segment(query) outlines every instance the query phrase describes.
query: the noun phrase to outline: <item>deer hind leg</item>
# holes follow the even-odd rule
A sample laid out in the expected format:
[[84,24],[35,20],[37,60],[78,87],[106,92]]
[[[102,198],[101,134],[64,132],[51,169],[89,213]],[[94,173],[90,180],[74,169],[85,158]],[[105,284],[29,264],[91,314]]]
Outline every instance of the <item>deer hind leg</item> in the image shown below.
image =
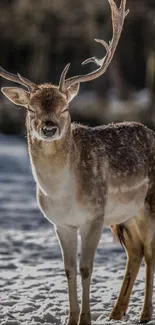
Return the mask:
[[144,247],[144,254],[146,269],[145,291],[144,302],[142,311],[141,315],[140,320],[141,323],[145,323],[151,320],[152,316],[152,303],[153,285],[154,270],[155,262],[155,240],[154,243],[150,244],[150,247],[146,247],[146,244]]
[[143,246],[145,264],[146,270],[145,289],[144,302],[140,320],[141,323],[145,323],[151,320],[152,316],[152,305],[153,283],[154,274],[155,262],[155,213],[153,213],[153,207],[151,207],[151,211],[150,213],[147,205],[147,210],[141,212],[141,216],[137,220],[137,225]]
[[91,277],[93,266],[93,262],[96,249],[102,233],[103,225],[103,220],[99,221],[88,223],[81,227],[80,231],[81,237],[81,253],[80,266],[80,270],[82,282],[82,305],[79,323],[79,325],[90,325],[91,323],[90,309],[89,302],[90,285]]
[[77,325],[79,316],[79,310],[77,294],[77,282],[76,278],[77,274],[77,229],[73,227],[57,227],[56,230],[57,235],[60,242],[60,244],[64,261],[65,270],[67,278],[68,284],[69,299],[70,311],[68,325]]
[[126,251],[127,257],[126,269],[122,285],[118,298],[112,311],[110,315],[110,319],[119,320],[124,316],[128,307],[130,297],[133,286],[134,283],[140,267],[143,255],[143,250],[141,242],[139,235],[137,231],[137,228],[133,219],[133,224],[132,221],[119,225],[115,225],[111,227],[111,229],[119,238]]

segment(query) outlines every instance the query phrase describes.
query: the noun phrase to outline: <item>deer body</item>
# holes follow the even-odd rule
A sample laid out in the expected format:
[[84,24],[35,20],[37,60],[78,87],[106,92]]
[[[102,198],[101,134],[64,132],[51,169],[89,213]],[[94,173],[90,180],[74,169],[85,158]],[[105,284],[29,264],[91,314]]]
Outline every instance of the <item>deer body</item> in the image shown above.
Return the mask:
[[[94,256],[104,225],[110,226],[112,231],[117,235],[126,250],[127,256],[126,270],[120,293],[115,305],[110,315],[110,319],[120,320],[126,312],[130,296],[143,256],[145,260],[146,268],[145,295],[143,308],[140,320],[145,323],[152,318],[152,301],[153,279],[155,263],[155,134],[149,129],[138,123],[123,123],[94,128],[85,127],[80,125],[72,124],[69,112],[69,103],[78,93],[80,83],[95,79],[105,72],[112,59],[122,31],[124,20],[128,12],[125,9],[127,0],[122,0],[119,9],[113,0],[109,0],[112,14],[113,37],[109,44],[102,40],[95,40],[105,46],[106,54],[103,59],[90,58],[84,63],[95,62],[100,68],[86,75],[81,75],[66,79],[66,75],[69,67],[67,64],[61,75],[58,87],[51,84],[38,85],[18,74],[14,75],[0,67],[0,76],[28,87],[28,92],[21,88],[13,87],[2,88],[2,93],[14,103],[27,108],[27,124],[28,146],[32,170],[37,186],[37,198],[39,206],[43,213],[54,225],[61,247],[68,284],[69,302],[70,311],[68,325],[90,325],[91,321],[89,301],[90,285]],[[78,302],[76,276],[77,272],[77,234],[79,230],[81,238],[81,247],[80,270],[82,282],[82,306],[80,311]]]
[[[132,217],[134,217],[144,205],[146,194],[148,190],[150,173],[154,150],[153,149],[155,140],[153,132],[138,123],[122,123],[93,129],[77,125],[72,125],[69,138],[70,146],[66,146],[68,138],[68,132],[64,139],[63,158],[59,156],[59,146],[54,144],[42,142],[41,140],[33,140],[29,134],[29,151],[35,178],[38,186],[38,200],[40,208],[48,219],[57,225],[64,225],[78,227],[98,217],[102,218],[106,226],[121,223]],[[146,154],[145,147],[150,148],[150,140],[151,138],[150,158]],[[63,162],[63,166],[60,170],[58,163],[59,158]],[[62,150],[60,150],[60,156],[62,156]],[[122,167],[122,158],[124,165]],[[111,155],[108,154],[111,150]],[[133,141],[135,142],[133,147]]]

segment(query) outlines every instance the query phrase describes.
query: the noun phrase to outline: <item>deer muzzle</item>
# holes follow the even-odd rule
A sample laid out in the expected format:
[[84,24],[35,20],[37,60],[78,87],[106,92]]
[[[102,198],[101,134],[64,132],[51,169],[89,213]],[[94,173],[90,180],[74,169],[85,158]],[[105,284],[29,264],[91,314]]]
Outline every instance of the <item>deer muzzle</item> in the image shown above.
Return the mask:
[[44,126],[43,126],[41,130],[41,134],[43,138],[52,138],[59,134],[59,129],[57,125],[51,122],[46,122]]

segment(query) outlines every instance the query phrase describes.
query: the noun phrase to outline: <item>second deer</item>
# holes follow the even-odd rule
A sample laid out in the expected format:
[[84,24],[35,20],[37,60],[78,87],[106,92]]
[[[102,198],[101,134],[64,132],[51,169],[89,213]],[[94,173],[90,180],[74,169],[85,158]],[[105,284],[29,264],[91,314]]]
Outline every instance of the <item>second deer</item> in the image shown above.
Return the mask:
[[[8,87],[2,88],[2,93],[14,103],[27,108],[27,117],[26,122],[28,141],[28,146],[32,170],[37,186],[37,198],[39,206],[46,218],[55,225],[55,229],[61,247],[68,284],[69,300],[70,311],[68,325],[91,325],[91,318],[89,301],[90,285],[94,256],[104,226],[111,226],[112,231],[121,239],[127,253],[127,260],[126,271],[119,296],[109,318],[119,320],[126,313],[132,288],[142,260],[144,255],[146,266],[146,280],[144,304],[140,320],[145,323],[152,318],[152,302],[153,276],[155,261],[155,134],[149,129],[141,124],[132,122],[126,123],[111,124],[106,126],[92,128],[71,123],[69,108],[69,102],[77,95],[80,83],[92,80],[103,74],[109,65],[113,56],[120,37],[126,14],[126,0],[122,0],[119,9],[113,0],[109,0],[112,14],[113,36],[109,46],[104,40],[98,40],[106,49],[106,55],[101,61],[94,57],[85,61],[87,63],[92,61],[100,67],[96,70],[86,75],[75,76],[66,80],[66,76],[69,66],[67,65],[61,75],[59,85],[48,84],[38,85],[18,74],[14,75],[0,68],[0,76],[27,87],[27,91],[22,88],[14,87]],[[76,277],[77,273],[77,235],[79,229],[81,237],[81,249],[80,270],[82,281],[82,306],[80,311],[78,302]]]

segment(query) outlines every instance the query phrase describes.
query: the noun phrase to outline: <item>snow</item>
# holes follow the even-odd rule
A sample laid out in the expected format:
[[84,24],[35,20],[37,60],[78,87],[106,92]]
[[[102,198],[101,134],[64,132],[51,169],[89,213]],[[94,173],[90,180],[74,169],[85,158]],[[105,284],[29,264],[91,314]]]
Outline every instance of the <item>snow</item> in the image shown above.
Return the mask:
[[[0,325],[38,325],[42,324],[46,325],[65,324],[67,319],[68,307],[67,284],[62,261],[60,248],[52,225],[43,217],[38,208],[35,197],[35,184],[32,177],[26,145],[22,140],[14,137],[0,135],[0,244]],[[125,268],[126,258],[125,252],[119,243],[114,243],[113,236],[107,227],[103,234],[95,257],[94,268],[91,287],[91,297],[92,325],[131,324],[137,324],[142,307],[144,292],[144,265],[142,265],[136,283],[134,287],[127,314],[122,321],[109,321],[108,316],[114,304],[120,288]],[[78,288],[79,302],[81,293],[80,277],[78,275]],[[155,313],[153,319],[149,324],[155,324]],[[155,301],[155,293],[153,299]]]

